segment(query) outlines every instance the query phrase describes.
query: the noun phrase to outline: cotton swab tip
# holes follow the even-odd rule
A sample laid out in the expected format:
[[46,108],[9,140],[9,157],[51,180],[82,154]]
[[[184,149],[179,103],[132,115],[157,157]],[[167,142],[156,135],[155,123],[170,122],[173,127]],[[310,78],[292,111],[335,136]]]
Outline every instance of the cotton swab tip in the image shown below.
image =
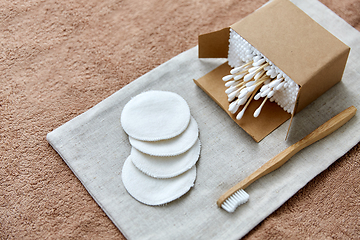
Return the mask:
[[242,66],[235,68],[230,71],[230,73],[234,75],[235,74],[241,71],[242,69],[243,71],[243,66]]
[[237,81],[241,79],[241,77],[242,79],[245,74],[246,73],[244,73],[237,75],[234,76],[234,80]]
[[229,81],[225,83],[225,86],[228,87],[233,86],[231,85],[235,84],[235,81]]
[[275,89],[278,90],[279,90],[284,86],[285,82],[284,81],[282,82],[281,83],[277,85]]
[[248,73],[248,74],[244,76],[244,81],[246,82],[250,80],[255,76],[256,72],[251,72],[253,73]]
[[238,110],[239,106],[238,101],[234,101],[229,105],[229,109],[228,110],[233,114]]
[[225,91],[226,94],[229,94],[238,89],[234,86],[232,86],[227,89]]
[[231,213],[235,211],[238,206],[247,202],[249,198],[249,196],[242,188],[234,193],[229,197],[221,204],[221,208],[222,208],[228,212]]
[[246,96],[242,97],[244,98],[239,98],[239,104],[238,102],[239,106],[240,106],[245,104],[248,98],[247,94]]
[[240,95],[237,97],[240,99],[246,96],[248,92],[246,88],[245,88],[240,91]]
[[275,93],[275,91],[271,90],[273,91],[271,91],[267,94],[267,98],[272,98],[272,97]]
[[253,92],[255,90],[256,86],[254,84],[253,86],[246,88],[248,92]]
[[258,62],[257,61],[261,60],[262,56],[255,56],[253,60],[254,62]]
[[250,81],[246,83],[245,86],[248,87],[252,86],[257,82],[255,81]]
[[223,81],[229,81],[230,80],[235,76],[231,75],[227,75],[222,78]]
[[253,115],[256,119],[259,115],[261,111],[261,108],[260,108],[256,109],[256,110]]
[[264,62],[265,64],[265,59],[263,58],[253,63],[253,66],[259,66],[263,64]]
[[256,94],[254,98],[254,100],[256,100],[260,99],[261,96],[261,92],[260,92]]
[[230,101],[234,100],[238,93],[238,91],[235,91],[231,93],[228,95],[229,102],[232,102]]
[[245,110],[246,109],[243,109],[237,114],[236,119],[239,120],[243,117]]
[[264,73],[264,71],[260,71],[257,73],[256,74],[254,77],[255,80],[258,80]]

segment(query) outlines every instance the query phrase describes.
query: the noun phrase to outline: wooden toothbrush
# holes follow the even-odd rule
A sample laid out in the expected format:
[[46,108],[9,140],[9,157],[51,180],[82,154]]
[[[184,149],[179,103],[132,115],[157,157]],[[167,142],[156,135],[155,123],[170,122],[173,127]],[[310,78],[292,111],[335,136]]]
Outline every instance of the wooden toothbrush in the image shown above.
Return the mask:
[[224,194],[218,199],[217,204],[220,207],[229,212],[234,212],[236,208],[240,205],[244,203],[249,199],[249,195],[244,191],[245,188],[258,179],[263,176],[275,170],[280,167],[295,154],[306,147],[330,134],[339,128],[352,118],[355,114],[357,109],[353,106],[351,106],[329,120],[302,139],[289,147],[271,159],[250,175],[240,182],[231,188]]

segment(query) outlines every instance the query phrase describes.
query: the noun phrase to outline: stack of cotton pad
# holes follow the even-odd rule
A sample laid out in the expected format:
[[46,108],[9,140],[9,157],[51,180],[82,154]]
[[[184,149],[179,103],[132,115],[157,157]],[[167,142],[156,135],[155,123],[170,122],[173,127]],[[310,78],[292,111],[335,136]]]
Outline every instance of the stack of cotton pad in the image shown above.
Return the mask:
[[228,60],[229,65],[233,68],[230,72],[230,75],[224,76],[225,86],[229,88],[226,91],[230,103],[229,111],[235,114],[241,105],[245,105],[242,111],[239,112],[236,118],[241,119],[248,104],[252,99],[258,100],[260,97],[264,98],[264,102],[254,113],[254,117],[257,117],[260,113],[262,107],[266,100],[274,101],[287,112],[293,113],[299,89],[298,85],[280,69],[242,37],[232,29],[230,29]]
[[129,140],[132,147],[131,152],[124,164],[122,171],[122,181],[129,194],[140,202],[149,205],[162,205],[178,198],[190,190],[193,185],[196,178],[196,163],[199,157],[200,151],[200,142],[198,138],[198,127],[195,119],[191,116],[189,107],[185,100],[176,93],[164,91],[148,91],[140,94],[131,99],[125,106],[121,115],[121,124],[124,130],[129,136]]

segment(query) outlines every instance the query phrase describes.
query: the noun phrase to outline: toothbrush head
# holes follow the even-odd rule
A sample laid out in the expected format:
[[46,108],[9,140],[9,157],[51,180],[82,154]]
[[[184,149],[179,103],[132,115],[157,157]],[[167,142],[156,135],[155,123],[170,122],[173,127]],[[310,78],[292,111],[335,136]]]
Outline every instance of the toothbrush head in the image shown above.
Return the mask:
[[218,205],[220,204],[220,207],[230,213],[234,212],[238,206],[247,202],[249,198],[249,195],[242,189],[241,189],[237,191],[230,196],[224,201],[221,204],[218,201]]

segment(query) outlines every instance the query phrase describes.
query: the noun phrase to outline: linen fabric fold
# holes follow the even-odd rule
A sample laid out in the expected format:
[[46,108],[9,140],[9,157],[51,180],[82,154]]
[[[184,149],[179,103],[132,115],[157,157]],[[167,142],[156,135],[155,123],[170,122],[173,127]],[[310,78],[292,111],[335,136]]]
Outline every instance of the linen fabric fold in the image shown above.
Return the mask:
[[[193,79],[198,79],[225,62],[225,59],[199,59],[197,47],[184,52],[132,82],[84,113],[46,135],[49,142],[60,155],[99,205],[124,235],[127,239],[238,239],[242,237],[285,202],[312,179],[343,155],[360,141],[360,119],[356,116],[334,133],[301,151],[280,168],[257,181],[246,189],[250,196],[249,201],[230,214],[216,206],[216,200],[227,190],[291,144],[296,142],[335,115],[351,105],[360,106],[359,86],[360,70],[360,33],[318,1],[308,0],[292,0],[302,10],[351,48],[348,62],[341,82],[332,88],[296,115],[287,142],[283,140],[288,128],[288,123],[282,125],[258,144],[233,122],[224,111],[193,83]],[[147,206],[133,199],[127,192],[121,180],[123,164],[130,154],[131,148],[127,134],[123,130],[119,121],[123,107],[133,97],[143,92],[155,89],[161,91],[173,91],[185,99],[200,130],[201,156],[196,165],[196,181],[192,189],[179,199],[160,207]]]

